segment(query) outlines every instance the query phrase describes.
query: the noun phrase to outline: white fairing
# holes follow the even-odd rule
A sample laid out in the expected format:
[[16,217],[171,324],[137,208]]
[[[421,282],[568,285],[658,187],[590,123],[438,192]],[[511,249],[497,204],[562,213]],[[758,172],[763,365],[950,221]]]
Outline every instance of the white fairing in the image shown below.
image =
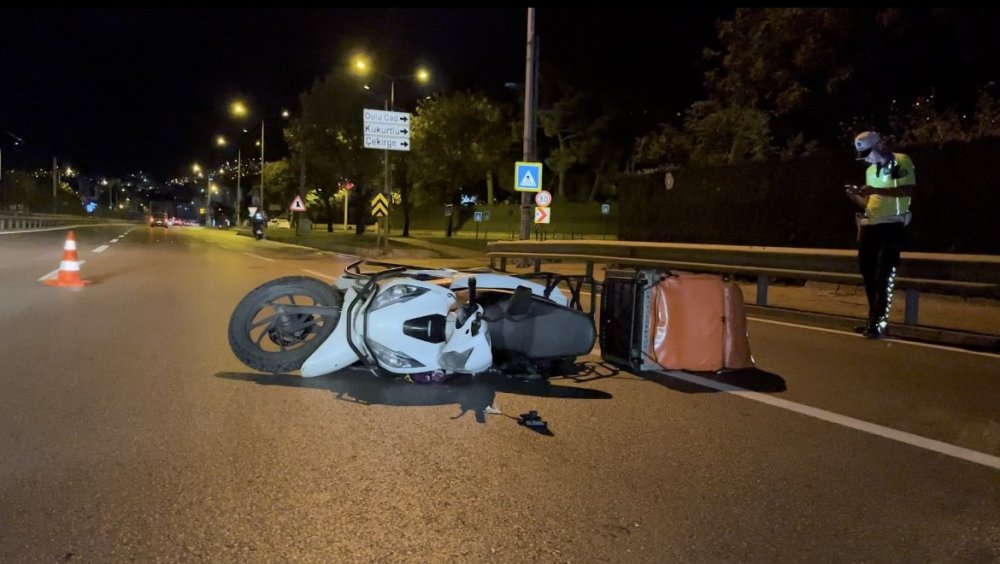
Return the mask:
[[[362,359],[355,349],[365,356],[365,363],[376,361],[381,368],[399,374],[420,373],[439,369],[474,374],[489,369],[493,362],[490,338],[482,307],[477,306],[458,315],[455,291],[468,289],[470,278],[476,278],[477,288],[514,290],[519,286],[527,286],[535,295],[544,296],[545,285],[508,275],[487,273],[466,273],[445,269],[441,270],[413,270],[441,277],[433,282],[418,280],[403,273],[397,277],[380,280],[378,292],[364,303],[354,304],[365,278],[343,276],[336,281],[336,286],[344,291],[342,314],[330,336],[306,359],[300,370],[301,376],[309,378],[332,373],[346,368]],[[569,299],[556,287],[548,298],[561,306],[569,306]],[[459,326],[456,319],[467,316],[463,323]],[[348,311],[352,312],[348,323]]]
[[[345,321],[347,310],[347,305],[357,299],[357,293],[352,287],[345,292],[342,314],[332,334],[306,359],[300,370],[302,377],[315,377],[341,370],[360,360],[358,356],[350,346],[347,337],[347,325]],[[359,319],[363,317],[363,307],[357,307],[351,324],[352,328],[356,327]]]
[[[425,293],[408,300],[390,304],[373,311],[369,310],[367,322],[367,336],[368,340],[396,352],[403,353],[420,364],[420,366],[392,366],[387,364],[384,359],[379,359],[383,368],[401,374],[426,372],[438,368],[438,356],[443,343],[433,343],[404,334],[404,321],[435,315],[446,316],[455,303],[455,295],[449,290],[433,284],[408,278],[397,278],[384,281],[379,293],[388,293],[393,286],[402,285],[425,289]],[[355,343],[361,342],[359,326]]]
[[450,353],[456,353],[464,356],[465,351],[470,351],[462,366],[450,366],[449,369],[457,372],[474,374],[488,369],[493,363],[491,344],[485,322],[480,321],[484,310],[481,306],[476,306],[476,313],[468,318],[460,327],[456,327],[457,321],[457,315],[455,311],[449,315],[448,324],[448,339],[441,351],[440,364],[445,365],[444,357]]

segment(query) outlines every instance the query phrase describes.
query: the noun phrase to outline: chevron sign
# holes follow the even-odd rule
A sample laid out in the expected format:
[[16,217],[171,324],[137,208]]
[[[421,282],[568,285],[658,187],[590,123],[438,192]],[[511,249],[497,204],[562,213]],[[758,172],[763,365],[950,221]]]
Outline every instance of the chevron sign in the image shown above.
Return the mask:
[[373,217],[384,217],[388,215],[388,199],[384,194],[378,193],[371,199],[371,212]]

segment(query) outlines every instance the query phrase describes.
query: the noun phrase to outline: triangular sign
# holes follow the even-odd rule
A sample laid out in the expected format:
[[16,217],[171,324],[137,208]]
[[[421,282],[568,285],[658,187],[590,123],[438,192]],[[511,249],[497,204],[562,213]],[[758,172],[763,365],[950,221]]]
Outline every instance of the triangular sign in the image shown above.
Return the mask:
[[296,195],[290,207],[290,211],[302,212],[306,211],[304,204],[300,196]]
[[258,208],[254,206],[249,206],[251,207],[248,207],[249,214],[252,216],[255,214]]
[[537,187],[537,184],[530,170],[526,170],[519,184],[520,186],[525,187]]

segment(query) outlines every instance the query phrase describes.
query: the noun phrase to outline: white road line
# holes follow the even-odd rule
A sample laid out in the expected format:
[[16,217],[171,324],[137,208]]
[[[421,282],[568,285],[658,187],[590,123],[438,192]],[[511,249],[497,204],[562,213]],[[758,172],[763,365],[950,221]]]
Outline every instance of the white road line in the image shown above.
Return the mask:
[[[991,358],[1000,358],[1000,354],[980,351],[976,351],[936,344],[902,340],[887,338],[878,341],[894,344],[921,347],[948,351],[973,355],[983,356]],[[816,331],[832,333],[860,338],[864,336],[851,332],[799,324],[752,317],[748,317],[748,320]]]
[[943,454],[1000,470],[1000,457],[995,456],[897,430],[828,411],[777,398],[679,371],[667,371],[659,370],[660,374],[738,396],[828,422]]
[[[43,281],[48,279],[55,278],[59,271],[58,268],[37,279],[39,281]],[[79,265],[82,265],[87,261],[83,260],[77,261]]]
[[303,269],[303,273],[304,272],[323,278],[331,279],[332,280],[337,278],[336,276],[332,276],[314,271],[313,270]]
[[115,238],[110,241],[111,244],[116,243],[120,240],[119,238]]
[[270,262],[274,262],[274,259],[272,259],[264,257],[247,252],[243,252],[243,254],[262,260]]
[[92,252],[96,253],[100,253],[104,251],[110,247],[107,245],[101,245],[93,250]]

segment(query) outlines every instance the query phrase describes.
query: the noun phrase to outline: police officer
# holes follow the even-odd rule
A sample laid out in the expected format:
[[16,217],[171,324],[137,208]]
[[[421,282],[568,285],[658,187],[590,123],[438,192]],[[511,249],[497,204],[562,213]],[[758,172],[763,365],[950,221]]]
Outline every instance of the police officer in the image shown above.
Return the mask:
[[857,215],[859,252],[858,257],[859,267],[864,280],[869,308],[867,323],[856,329],[868,338],[885,337],[891,307],[894,283],[905,238],[905,229],[911,218],[909,207],[916,183],[914,166],[910,157],[902,153],[894,153],[889,150],[879,134],[873,131],[865,131],[853,139],[858,159],[869,163],[866,173],[866,184],[862,186],[845,186],[849,198],[865,210]]

